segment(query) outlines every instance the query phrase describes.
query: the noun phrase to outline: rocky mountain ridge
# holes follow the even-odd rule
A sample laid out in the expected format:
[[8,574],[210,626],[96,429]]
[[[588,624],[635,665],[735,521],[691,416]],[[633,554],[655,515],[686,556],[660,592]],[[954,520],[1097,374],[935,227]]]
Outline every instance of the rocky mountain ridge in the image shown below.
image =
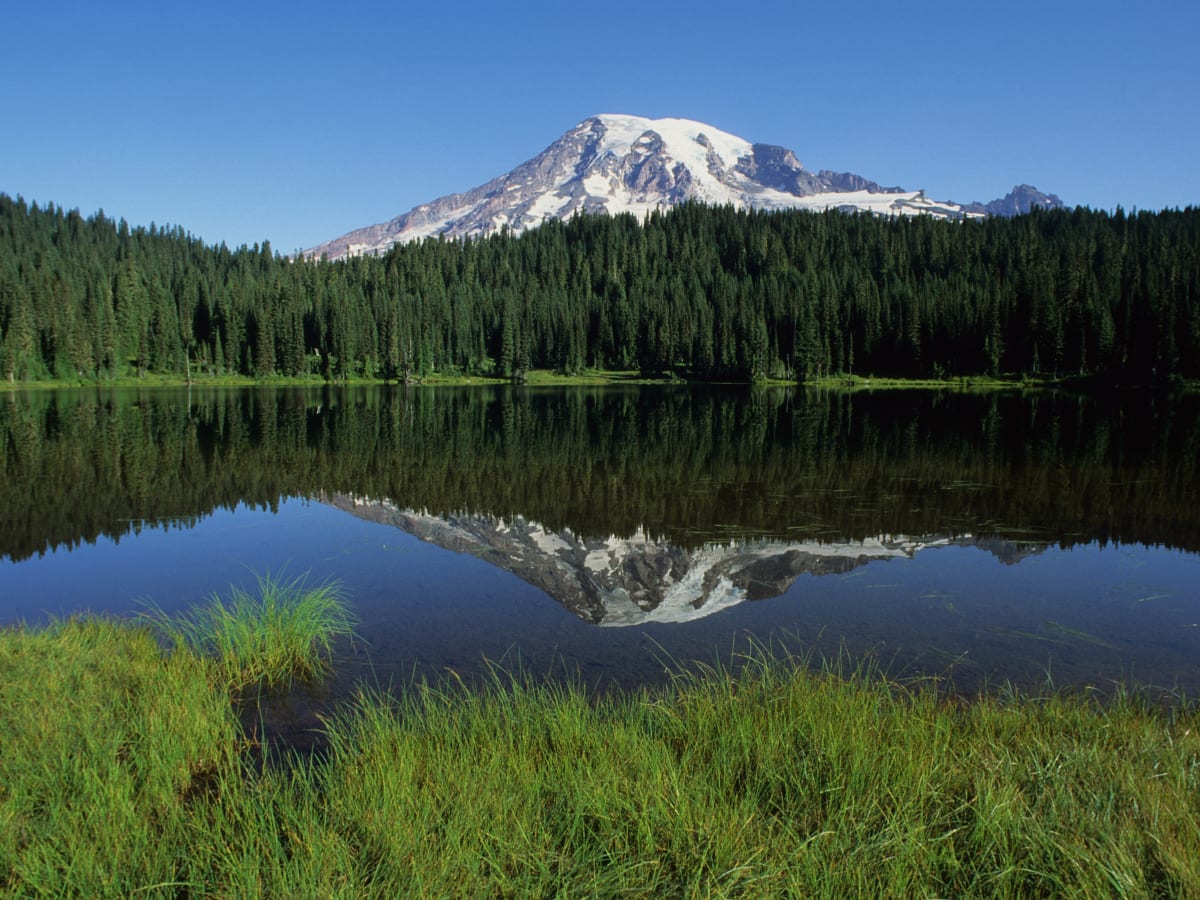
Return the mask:
[[986,203],[963,204],[930,200],[924,192],[884,186],[851,172],[807,171],[792,150],[770,144],[752,143],[703,123],[677,118],[650,119],[623,115],[600,115],[584,120],[536,156],[507,173],[468,191],[435,199],[389,221],[358,229],[305,251],[306,256],[337,258],[382,252],[395,243],[436,236],[452,238],[487,234],[505,228],[516,233],[541,224],[549,218],[566,219],[579,212],[641,215],[688,201],[732,205],[741,209],[838,209],[892,215],[924,214],[951,219],[1022,213],[1036,206],[1062,206],[1060,198],[1021,184],[1004,198]]

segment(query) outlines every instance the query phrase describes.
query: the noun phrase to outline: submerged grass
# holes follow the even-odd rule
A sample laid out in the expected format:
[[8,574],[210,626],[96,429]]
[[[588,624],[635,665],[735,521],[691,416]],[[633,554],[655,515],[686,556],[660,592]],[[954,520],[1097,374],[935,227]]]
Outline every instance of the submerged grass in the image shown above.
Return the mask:
[[249,765],[231,706],[225,664],[203,643],[166,653],[146,628],[74,619],[39,632],[16,628],[0,633],[0,892],[7,895],[430,896],[1200,896],[1200,716],[1191,705],[1157,706],[1128,691],[1103,704],[1087,696],[1001,694],[962,701],[940,695],[933,685],[899,686],[871,672],[812,667],[757,651],[735,673],[718,668],[679,677],[669,689],[627,697],[596,697],[580,687],[538,684],[498,670],[490,687],[471,691],[455,680],[414,685],[398,697],[371,690],[327,722],[329,754],[286,767]]

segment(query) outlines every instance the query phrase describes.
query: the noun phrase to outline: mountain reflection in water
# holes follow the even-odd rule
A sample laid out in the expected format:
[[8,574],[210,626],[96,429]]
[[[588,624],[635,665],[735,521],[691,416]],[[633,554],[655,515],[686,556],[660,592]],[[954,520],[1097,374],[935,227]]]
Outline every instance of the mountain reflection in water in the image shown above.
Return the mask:
[[393,502],[336,495],[326,500],[331,506],[369,521],[394,526],[424,541],[454,552],[465,553],[511,572],[552,597],[586,622],[607,627],[690,622],[747,601],[782,596],[800,575],[843,574],[873,561],[913,557],[920,549],[949,546],[980,546],[1011,562],[1036,550],[993,539],[885,536],[839,543],[734,540],[688,549],[648,538],[641,528],[630,537],[585,538],[565,529],[554,531],[520,517],[507,521],[492,516],[463,514],[440,516],[397,507]]

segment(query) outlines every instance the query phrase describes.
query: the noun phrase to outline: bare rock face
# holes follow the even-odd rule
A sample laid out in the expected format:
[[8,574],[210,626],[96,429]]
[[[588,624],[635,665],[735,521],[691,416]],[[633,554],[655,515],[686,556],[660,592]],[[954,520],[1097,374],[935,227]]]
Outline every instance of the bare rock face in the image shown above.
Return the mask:
[[989,215],[1008,217],[1027,213],[1036,208],[1048,209],[1061,208],[1065,205],[1057,195],[1044,193],[1029,185],[1024,184],[1015,186],[1013,190],[1002,199],[994,200],[985,205]]
[[395,243],[437,236],[452,238],[487,234],[505,228],[516,233],[554,219],[566,219],[578,212],[642,215],[688,201],[727,205],[742,209],[840,209],[892,215],[929,214],[943,219],[1017,214],[1038,206],[1062,206],[1061,200],[1023,184],[1001,200],[966,205],[928,200],[923,191],[908,192],[898,187],[887,188],[854,173],[806,170],[793,151],[779,146],[750,142],[705,124],[683,119],[651,119],[620,115],[601,115],[584,120],[533,158],[484,185],[424,203],[390,221],[361,228],[305,251],[306,256],[337,258],[382,252]]
[[845,172],[834,172],[830,170],[823,170],[818,174],[824,181],[830,185],[831,190],[848,192],[865,191],[871,193],[889,193],[896,194],[905,193],[902,187],[883,187],[876,183],[853,173]]
[[1063,202],[1057,195],[1044,193],[1030,185],[1022,184],[1016,186],[1005,197],[991,201],[985,204],[976,202],[963,206],[969,213],[1003,217],[1009,217],[1026,214],[1035,209],[1056,209],[1066,207]]

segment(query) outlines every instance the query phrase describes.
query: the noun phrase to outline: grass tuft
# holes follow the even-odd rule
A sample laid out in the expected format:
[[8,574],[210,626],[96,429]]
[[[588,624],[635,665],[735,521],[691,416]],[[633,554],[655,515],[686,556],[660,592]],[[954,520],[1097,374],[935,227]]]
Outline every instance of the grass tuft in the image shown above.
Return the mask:
[[258,578],[256,595],[235,587],[226,601],[215,595],[208,604],[182,616],[171,617],[154,608],[145,616],[170,645],[215,660],[232,694],[257,686],[272,688],[286,685],[297,679],[313,679],[327,670],[336,638],[352,636],[354,621],[337,586],[329,583],[308,588],[301,577],[287,582],[269,575]]

